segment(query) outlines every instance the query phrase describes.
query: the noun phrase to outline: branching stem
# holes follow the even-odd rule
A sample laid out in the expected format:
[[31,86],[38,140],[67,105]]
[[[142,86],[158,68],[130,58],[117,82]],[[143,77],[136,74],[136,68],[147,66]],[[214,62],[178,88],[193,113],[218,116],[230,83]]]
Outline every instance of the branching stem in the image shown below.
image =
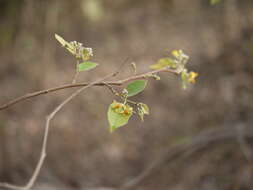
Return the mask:
[[109,78],[116,75],[118,72],[118,71],[94,82],[88,84],[77,90],[73,93],[66,99],[53,110],[46,118],[45,130],[44,134],[42,147],[41,150],[41,154],[39,158],[39,160],[33,173],[27,184],[24,186],[18,186],[6,183],[0,183],[0,187],[15,190],[30,190],[31,188],[34,184],[40,172],[42,166],[44,162],[46,156],[46,152],[48,139],[49,130],[51,121],[60,110],[69,102],[83,91],[88,88]]
[[[8,108],[16,104],[40,95],[47,94],[52,92],[59,91],[65,89],[80,87],[87,86],[91,83],[78,83],[76,84],[68,84],[60,86],[54,88],[50,88],[48,89],[35,92],[26,94],[22,96],[12,100],[0,106],[0,111]],[[121,80],[111,81],[101,82],[97,82],[91,86],[105,86],[105,84],[116,86],[119,86],[132,81],[140,79],[144,79],[153,78],[153,75],[159,73],[164,72],[168,72],[176,74],[178,74],[180,73],[176,70],[171,69],[167,68],[162,68],[162,69],[151,71],[141,74],[132,76]]]

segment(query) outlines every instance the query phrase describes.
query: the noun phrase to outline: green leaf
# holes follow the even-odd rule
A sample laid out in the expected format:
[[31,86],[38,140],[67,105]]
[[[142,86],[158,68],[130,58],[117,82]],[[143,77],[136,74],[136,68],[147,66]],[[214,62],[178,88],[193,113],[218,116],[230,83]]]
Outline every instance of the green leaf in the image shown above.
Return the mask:
[[85,61],[87,62],[85,62],[78,64],[78,71],[80,72],[81,71],[85,71],[90,70],[94,68],[98,65],[97,63],[93,62]]
[[150,66],[150,68],[156,70],[166,67],[176,68],[177,66],[174,60],[170,58],[162,58],[160,59],[159,59],[157,63]]
[[129,84],[128,85],[126,88],[128,92],[128,97],[134,96],[135,95],[139,93],[145,89],[147,82],[146,80],[137,80]]
[[116,102],[115,100],[109,107],[107,115],[110,126],[110,131],[112,132],[118,128],[128,123],[129,118],[132,116],[132,107]]

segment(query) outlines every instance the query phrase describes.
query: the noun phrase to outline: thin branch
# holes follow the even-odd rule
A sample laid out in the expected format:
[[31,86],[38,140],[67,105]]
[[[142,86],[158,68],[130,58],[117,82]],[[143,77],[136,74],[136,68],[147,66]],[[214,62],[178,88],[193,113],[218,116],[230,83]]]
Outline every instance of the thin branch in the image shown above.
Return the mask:
[[120,93],[115,90],[112,86],[113,85],[110,85],[105,82],[104,81],[104,85],[109,89],[112,94],[116,96],[120,96]]
[[108,78],[114,76],[118,73],[118,71],[116,72],[111,74],[103,78],[89,84],[77,90],[73,93],[59,105],[48,115],[46,119],[45,130],[44,134],[42,147],[40,157],[33,174],[32,175],[28,182],[25,186],[16,186],[11,184],[5,183],[0,183],[0,187],[6,188],[14,190],[29,190],[34,184],[40,172],[42,166],[44,162],[46,156],[46,152],[48,139],[48,135],[51,121],[60,110],[69,102],[83,91],[88,88],[107,79]]
[[[48,89],[35,92],[26,94],[22,96],[12,100],[0,106],[0,111],[8,108],[16,104],[32,98],[35,97],[45,94],[51,93],[53,92],[71,88],[81,87],[89,85],[91,83],[79,83],[75,84],[68,84],[53,88],[50,88]],[[140,79],[144,79],[153,78],[153,75],[156,74],[163,72],[168,72],[176,74],[180,74],[179,73],[178,71],[167,68],[163,68],[161,69],[147,72],[142,74],[136,75],[120,80],[103,82],[97,82],[91,86],[105,86],[106,84],[108,85],[119,86],[132,81]]]

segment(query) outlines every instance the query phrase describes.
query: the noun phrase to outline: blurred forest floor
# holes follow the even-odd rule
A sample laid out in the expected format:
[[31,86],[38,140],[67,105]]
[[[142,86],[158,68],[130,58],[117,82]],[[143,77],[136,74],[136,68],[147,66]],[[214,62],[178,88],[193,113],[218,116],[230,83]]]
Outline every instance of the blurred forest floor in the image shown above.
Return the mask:
[[[150,81],[145,91],[134,99],[147,103],[151,109],[151,113],[142,124],[137,117],[132,119],[127,126],[121,128],[112,134],[109,133],[106,115],[108,106],[114,98],[108,90],[98,87],[94,87],[77,98],[56,116],[50,131],[48,153],[35,189],[84,189],[95,190],[125,188],[144,190],[160,189],[187,190],[253,190],[253,152],[252,148],[253,134],[252,126],[253,122],[253,0],[224,0],[212,7],[207,0],[119,0],[115,1],[111,0],[43,0],[0,0],[0,7],[0,102],[3,103],[26,93],[48,88],[71,82],[75,66],[74,60],[54,39],[54,33],[62,35],[66,40],[83,42],[85,46],[93,48],[95,56],[93,60],[101,64],[98,68],[80,76],[78,81],[92,81],[109,73],[129,57],[129,63],[135,62],[139,72],[147,71],[148,66],[175,49],[183,49],[190,57],[190,68],[200,74],[195,85],[185,91],[181,89],[180,81],[177,77],[161,74],[162,81]],[[0,180],[23,185],[31,175],[39,156],[46,115],[74,90],[71,89],[39,97],[19,104],[0,112]],[[122,78],[132,74],[131,66],[126,66],[126,70],[117,77]]]

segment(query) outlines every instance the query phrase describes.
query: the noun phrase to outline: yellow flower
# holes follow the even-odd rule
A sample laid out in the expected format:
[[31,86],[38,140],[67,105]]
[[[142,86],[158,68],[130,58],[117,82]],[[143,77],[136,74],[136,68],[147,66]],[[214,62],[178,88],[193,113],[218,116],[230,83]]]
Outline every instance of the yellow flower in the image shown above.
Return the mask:
[[170,53],[173,53],[171,54],[177,58],[180,56],[180,52],[178,50],[174,50]]
[[127,105],[126,106],[123,112],[124,115],[131,115],[133,111],[133,108]]
[[117,109],[122,107],[122,104],[118,103],[115,103],[112,107],[113,109]]
[[196,77],[198,76],[198,73],[194,72],[190,72],[188,78],[188,82],[193,83],[197,82],[196,81]]

